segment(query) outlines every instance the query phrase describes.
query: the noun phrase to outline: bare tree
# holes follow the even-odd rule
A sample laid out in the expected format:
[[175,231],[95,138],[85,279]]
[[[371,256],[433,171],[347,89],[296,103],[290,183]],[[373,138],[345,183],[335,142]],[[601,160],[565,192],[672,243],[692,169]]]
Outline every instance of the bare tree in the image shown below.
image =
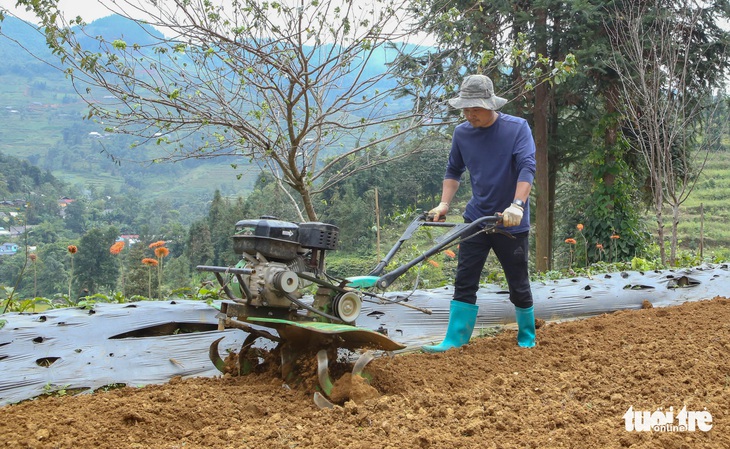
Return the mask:
[[[47,41],[90,110],[89,117],[103,122],[108,132],[125,133],[139,139],[135,144],[158,143],[165,152],[152,158],[155,162],[176,161],[193,158],[231,157],[271,170],[280,186],[288,185],[299,197],[291,196],[302,216],[315,221],[317,217],[313,196],[354,172],[397,157],[393,151],[412,130],[434,124],[428,104],[417,105],[394,102],[397,93],[403,88],[388,69],[372,70],[395,58],[397,52],[417,51],[417,47],[404,44],[412,32],[406,25],[406,0],[340,1],[283,0],[275,3],[252,0],[119,0],[109,3],[110,12],[128,18],[145,33],[144,38],[130,43],[122,36],[110,41],[96,35],[81,18],[65,18],[58,8],[58,0],[43,1],[20,0],[16,3],[32,10],[40,20]],[[421,91],[417,98],[430,98],[428,93]]]
[[610,26],[613,54],[612,65],[619,75],[623,91],[622,105],[627,127],[630,131],[629,142],[642,155],[646,166],[657,227],[657,237],[662,263],[666,263],[664,212],[666,206],[671,209],[670,263],[675,264],[678,242],[677,229],[680,219],[680,207],[691,194],[708,158],[709,151],[722,133],[703,133],[703,126],[717,121],[716,114],[718,102],[712,92],[722,83],[728,64],[725,42],[713,40],[702,19],[709,11],[691,0],[661,1],[634,0],[615,12]]

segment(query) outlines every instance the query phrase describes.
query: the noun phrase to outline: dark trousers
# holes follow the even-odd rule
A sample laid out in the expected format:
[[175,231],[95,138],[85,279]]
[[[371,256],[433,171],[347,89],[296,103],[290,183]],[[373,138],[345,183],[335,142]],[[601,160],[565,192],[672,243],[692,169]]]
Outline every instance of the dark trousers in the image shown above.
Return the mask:
[[514,239],[500,233],[487,234],[483,232],[461,241],[459,247],[458,264],[454,288],[454,300],[475,304],[481,276],[489,252],[493,250],[503,269],[509,288],[510,300],[516,307],[527,308],[532,306],[533,302],[528,271],[529,232],[515,234]]

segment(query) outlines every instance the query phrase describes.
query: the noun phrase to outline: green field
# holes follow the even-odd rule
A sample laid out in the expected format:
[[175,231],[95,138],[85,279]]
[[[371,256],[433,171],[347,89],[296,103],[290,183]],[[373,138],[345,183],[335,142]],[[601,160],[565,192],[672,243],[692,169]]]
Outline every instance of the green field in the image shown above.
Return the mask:
[[[726,253],[730,248],[730,187],[730,151],[711,153],[707,164],[694,190],[682,206],[678,231],[681,248],[698,251],[700,244],[703,239],[704,253],[705,257],[713,252],[718,253]],[[670,232],[671,220],[666,220],[666,231]],[[671,218],[671,210],[666,210],[666,217]]]

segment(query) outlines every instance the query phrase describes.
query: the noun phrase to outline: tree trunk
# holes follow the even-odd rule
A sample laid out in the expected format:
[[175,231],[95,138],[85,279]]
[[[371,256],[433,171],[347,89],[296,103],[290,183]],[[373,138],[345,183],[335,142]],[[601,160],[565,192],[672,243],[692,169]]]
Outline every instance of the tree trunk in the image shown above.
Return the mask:
[[[664,237],[663,208],[664,202],[662,188],[655,188],[654,197],[654,204],[656,213],[657,227],[657,242],[659,246],[661,265],[665,265],[667,260],[664,242]],[[658,180],[654,180],[654,182],[661,182]]]
[[670,266],[676,266],[677,260],[678,234],[678,225],[680,218],[680,213],[679,204],[676,203],[672,205],[672,223],[671,236],[670,261]]
[[[537,85],[535,89],[534,120],[534,133],[536,148],[536,174],[535,178],[536,202],[535,218],[536,223],[535,232],[536,266],[537,272],[546,272],[550,266],[550,194],[548,144],[548,84],[543,82]],[[547,55],[546,33],[547,11],[541,8],[536,11],[537,15],[536,24],[537,36],[536,49],[538,54]],[[549,67],[542,67],[545,72],[549,71]]]
[[554,245],[555,223],[555,202],[558,170],[560,169],[559,164],[554,158],[550,158],[549,163],[550,170],[549,177],[549,192],[548,221],[548,246],[546,259],[547,261],[547,270],[552,270],[553,266]]
[[301,196],[308,221],[317,221],[318,217],[313,205],[311,193],[309,190],[304,187],[302,187],[297,189]]

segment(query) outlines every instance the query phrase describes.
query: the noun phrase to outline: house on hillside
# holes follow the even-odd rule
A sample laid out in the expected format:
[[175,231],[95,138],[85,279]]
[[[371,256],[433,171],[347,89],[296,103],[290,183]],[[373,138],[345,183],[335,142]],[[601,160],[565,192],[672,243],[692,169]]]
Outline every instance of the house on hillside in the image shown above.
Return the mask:
[[9,235],[12,237],[17,237],[21,236],[27,231],[38,225],[24,225],[22,226],[10,226],[9,231]]
[[58,204],[60,211],[60,216],[64,218],[65,218],[65,208],[70,204],[76,200],[67,197],[63,197],[58,200]]
[[19,248],[17,244],[13,243],[9,243],[7,242],[0,245],[0,255],[12,255],[16,254]]
[[139,243],[139,235],[137,234],[122,234],[116,239],[117,243],[119,241],[123,241],[130,246],[134,245],[135,243]]
[[3,199],[5,200],[0,200],[0,206],[21,207],[27,206],[26,205],[26,201],[22,199],[17,199],[11,200]]

